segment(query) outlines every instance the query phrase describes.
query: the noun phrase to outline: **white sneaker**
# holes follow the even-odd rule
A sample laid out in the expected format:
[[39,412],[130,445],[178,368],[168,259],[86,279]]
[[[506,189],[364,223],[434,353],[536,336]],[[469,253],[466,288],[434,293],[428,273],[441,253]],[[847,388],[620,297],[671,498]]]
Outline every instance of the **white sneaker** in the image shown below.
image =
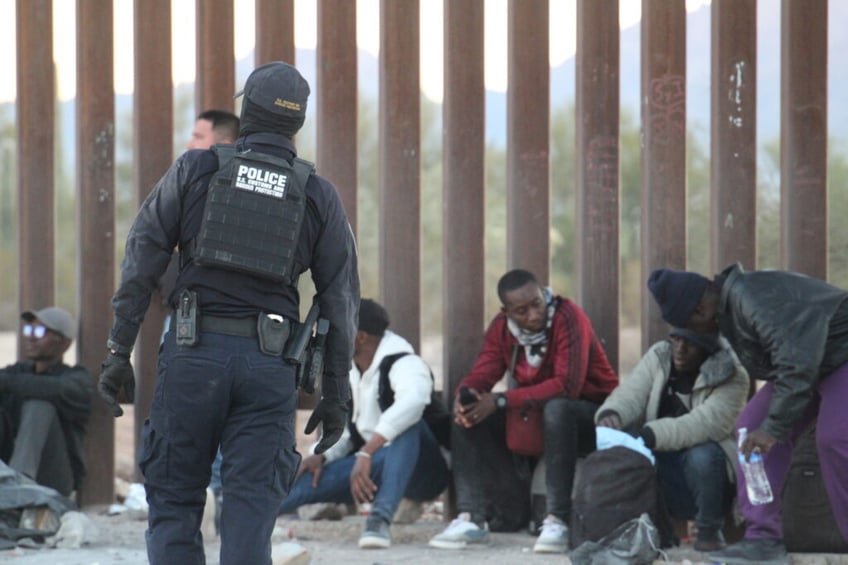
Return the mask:
[[541,553],[562,553],[567,551],[568,547],[568,527],[559,519],[549,514],[545,519],[542,525],[541,532],[534,546],[534,552]]
[[430,546],[443,549],[461,549],[472,543],[482,543],[488,541],[489,532],[487,527],[481,528],[470,519],[470,514],[466,512],[460,514],[445,530],[432,538],[429,542]]

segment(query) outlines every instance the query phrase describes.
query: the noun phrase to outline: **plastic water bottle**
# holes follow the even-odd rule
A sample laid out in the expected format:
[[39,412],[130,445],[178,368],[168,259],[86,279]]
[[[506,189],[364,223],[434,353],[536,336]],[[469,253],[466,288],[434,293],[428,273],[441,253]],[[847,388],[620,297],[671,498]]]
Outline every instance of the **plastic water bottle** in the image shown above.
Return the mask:
[[760,505],[772,502],[773,498],[772,490],[764,468],[764,464],[762,455],[758,450],[751,453],[747,462],[741,448],[747,434],[747,428],[739,428],[737,456],[745,478],[748,498],[752,505]]

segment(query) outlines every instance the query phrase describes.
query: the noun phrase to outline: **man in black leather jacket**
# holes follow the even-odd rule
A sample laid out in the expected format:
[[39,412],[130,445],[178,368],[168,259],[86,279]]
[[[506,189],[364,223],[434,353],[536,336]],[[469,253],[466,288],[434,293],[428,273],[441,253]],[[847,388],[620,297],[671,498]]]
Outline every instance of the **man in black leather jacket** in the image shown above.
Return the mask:
[[[228,266],[201,264],[190,254],[212,201],[210,179],[220,166],[215,150],[190,150],[175,161],[142,205],[127,238],[120,285],[112,300],[115,315],[98,389],[116,416],[121,415],[120,400],[132,401],[134,379],[129,357],[152,294],[176,246],[184,253],[170,304],[181,312],[197,312],[192,333],[191,316],[177,316],[161,347],[153,403],[144,430],[139,462],[149,505],[147,543],[150,563],[204,563],[204,549],[199,531],[211,465],[219,444],[223,454],[223,509],[221,519],[221,564],[271,564],[270,540],[279,507],[287,493],[301,459],[295,448],[296,368],[281,356],[278,348],[299,318],[299,297],[296,276],[309,269],[322,317],[330,320],[320,400],[307,425],[307,434],[322,422],[322,437],[315,451],[321,453],[337,441],[346,424],[350,400],[348,370],[353,351],[359,293],[355,244],[340,198],[333,185],[317,175],[275,175],[274,193],[249,212],[267,224],[289,226],[266,212],[274,202],[302,201],[297,190],[304,187],[305,200],[299,232],[275,234],[267,249],[292,251],[288,283]],[[237,151],[274,156],[292,163],[297,154],[292,139],[304,122],[309,87],[296,68],[277,61],[255,69],[246,81]],[[242,186],[255,186],[246,182],[241,186],[230,186],[222,198],[242,198]],[[246,252],[258,254],[260,250],[248,232]],[[222,230],[224,239],[239,231],[238,227]],[[235,216],[248,214],[240,209],[230,212]],[[197,307],[191,308],[191,294],[195,294]]]
[[848,411],[844,408],[848,395],[848,292],[802,274],[784,271],[744,271],[739,264],[728,267],[711,281],[696,273],[659,269],[650,274],[648,285],[662,311],[663,320],[699,332],[720,330],[730,343],[752,378],[767,381],[751,399],[737,421],[737,429],[746,428],[749,432],[741,450],[747,458],[755,449],[763,454],[766,473],[775,496],[771,503],[755,505],[748,500],[744,477],[737,467],[737,492],[741,511],[746,520],[745,540],[710,555],[711,560],[729,563],[788,563],[783,537],[780,494],[788,472],[794,440],[814,423],[822,473],[836,521],[843,536],[848,540],[848,438]]

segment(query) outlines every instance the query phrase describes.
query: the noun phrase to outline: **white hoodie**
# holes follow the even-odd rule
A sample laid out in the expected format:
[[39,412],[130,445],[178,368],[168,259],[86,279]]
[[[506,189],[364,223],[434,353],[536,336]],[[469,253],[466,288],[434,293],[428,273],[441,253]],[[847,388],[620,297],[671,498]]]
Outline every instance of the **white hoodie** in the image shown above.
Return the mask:
[[[429,404],[433,385],[429,367],[414,351],[412,345],[402,337],[387,330],[379,344],[371,364],[362,374],[352,362],[349,377],[353,402],[352,420],[363,439],[367,442],[377,433],[391,441],[421,419],[425,407]],[[394,395],[394,402],[384,413],[380,410],[378,398],[379,386],[379,364],[387,356],[403,352],[408,354],[396,360],[389,373],[389,379]],[[347,456],[353,447],[349,431],[347,427],[338,442],[324,453],[327,463]]]

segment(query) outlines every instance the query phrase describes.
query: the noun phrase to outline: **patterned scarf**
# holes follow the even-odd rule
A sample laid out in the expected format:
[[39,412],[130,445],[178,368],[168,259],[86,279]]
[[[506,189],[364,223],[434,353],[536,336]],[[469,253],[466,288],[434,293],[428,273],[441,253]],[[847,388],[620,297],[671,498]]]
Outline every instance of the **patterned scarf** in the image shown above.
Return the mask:
[[511,319],[507,317],[508,328],[511,333],[525,349],[525,356],[529,365],[534,368],[540,367],[547,350],[548,334],[551,327],[555,309],[555,298],[551,288],[546,287],[542,289],[543,293],[543,298],[547,306],[546,317],[546,326],[544,330],[537,332],[530,332],[521,328]]

